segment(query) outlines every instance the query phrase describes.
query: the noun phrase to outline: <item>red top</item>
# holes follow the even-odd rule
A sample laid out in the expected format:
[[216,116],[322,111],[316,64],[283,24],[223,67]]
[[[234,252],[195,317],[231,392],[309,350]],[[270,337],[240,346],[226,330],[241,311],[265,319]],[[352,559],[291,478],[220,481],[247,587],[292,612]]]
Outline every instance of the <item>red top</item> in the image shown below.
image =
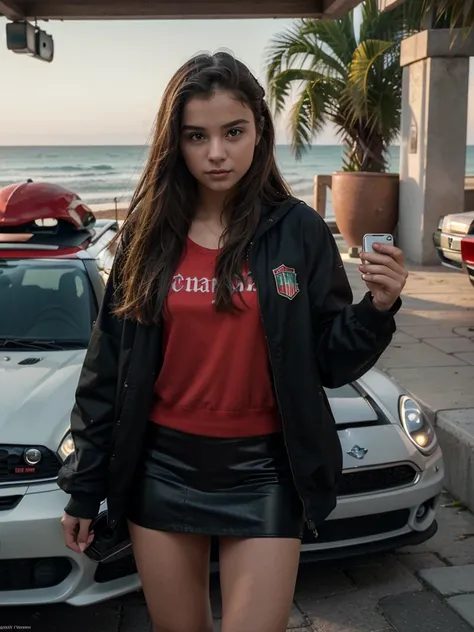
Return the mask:
[[262,325],[255,282],[244,272],[245,283],[240,291],[245,303],[236,295],[235,299],[242,312],[216,312],[214,302],[216,278],[214,274],[216,258],[219,251],[205,248],[188,239],[186,251],[173,279],[168,297],[163,336],[164,349],[163,366],[155,386],[156,400],[149,417],[156,423],[188,433],[218,437],[241,437],[268,434],[281,430],[281,423],[274,396],[265,337]]

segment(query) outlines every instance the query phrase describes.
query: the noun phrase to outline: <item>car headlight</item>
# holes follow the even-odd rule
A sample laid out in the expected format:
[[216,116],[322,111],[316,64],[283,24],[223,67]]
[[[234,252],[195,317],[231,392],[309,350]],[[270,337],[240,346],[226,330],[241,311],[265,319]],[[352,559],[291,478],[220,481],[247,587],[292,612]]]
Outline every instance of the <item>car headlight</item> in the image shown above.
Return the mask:
[[75,451],[75,447],[71,432],[68,432],[62,441],[58,449],[58,454],[62,460],[64,462],[69,455]]
[[428,455],[432,453],[438,445],[435,430],[424,414],[419,405],[411,398],[407,396],[401,396],[399,403],[399,409],[400,419],[404,429],[410,439],[414,444],[423,454]]

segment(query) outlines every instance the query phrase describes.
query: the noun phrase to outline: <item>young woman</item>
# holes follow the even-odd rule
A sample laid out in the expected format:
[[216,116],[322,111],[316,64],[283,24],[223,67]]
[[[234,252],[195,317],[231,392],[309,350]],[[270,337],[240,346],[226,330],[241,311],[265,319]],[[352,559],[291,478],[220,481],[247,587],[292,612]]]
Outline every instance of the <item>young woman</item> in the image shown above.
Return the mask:
[[88,525],[107,497],[109,523],[113,528],[127,519],[134,552],[154,632],[211,632],[212,622],[208,593],[210,536],[219,537],[220,576],[223,605],[222,632],[285,632],[297,574],[301,534],[306,523],[314,533],[334,507],[342,460],[340,443],[323,387],[335,387],[356,379],[372,367],[389,343],[395,329],[394,318],[407,275],[400,249],[384,246],[375,254],[365,253],[360,268],[370,292],[355,306],[336,244],[325,222],[308,206],[292,197],[274,162],[274,129],[262,87],[244,65],[226,53],[196,56],[178,70],[165,92],[148,161],[122,231],[120,247],[82,370],[72,417],[72,431],[76,449],[61,469],[58,485],[72,496],[62,519],[67,547],[79,552],[92,540]]

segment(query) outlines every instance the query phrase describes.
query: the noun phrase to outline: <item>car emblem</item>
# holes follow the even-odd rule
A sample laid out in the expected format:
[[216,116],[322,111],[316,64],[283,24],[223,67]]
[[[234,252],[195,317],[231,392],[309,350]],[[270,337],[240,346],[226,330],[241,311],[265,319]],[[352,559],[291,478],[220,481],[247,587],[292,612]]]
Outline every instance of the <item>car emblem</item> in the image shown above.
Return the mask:
[[448,237],[448,248],[451,249],[452,249],[453,239],[452,237]]
[[357,459],[363,459],[367,453],[368,449],[356,445],[354,446],[353,446],[351,450],[347,452],[347,454]]
[[31,466],[35,466],[41,461],[42,457],[41,451],[35,448],[29,448],[24,451],[23,458],[26,463]]

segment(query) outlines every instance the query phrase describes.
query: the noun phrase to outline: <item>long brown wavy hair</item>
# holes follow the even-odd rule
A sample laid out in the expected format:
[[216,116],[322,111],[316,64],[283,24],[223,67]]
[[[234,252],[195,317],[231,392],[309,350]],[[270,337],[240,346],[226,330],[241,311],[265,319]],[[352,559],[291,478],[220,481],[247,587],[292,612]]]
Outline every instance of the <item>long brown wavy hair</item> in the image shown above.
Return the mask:
[[223,249],[216,262],[216,310],[223,311],[236,309],[233,299],[235,280],[240,277],[248,247],[259,221],[262,204],[274,204],[289,197],[290,192],[277,167],[274,156],[275,134],[270,112],[264,98],[265,91],[246,66],[227,52],[219,52],[213,55],[200,54],[187,61],[173,76],[164,93],[154,126],[153,139],[146,166],[132,199],[129,212],[118,237],[122,239],[123,250],[120,259],[116,305],[113,310],[116,315],[137,320],[150,325],[159,322],[173,276],[180,261],[198,202],[198,189],[196,181],[186,167],[180,149],[183,110],[186,103],[195,96],[213,95],[217,89],[229,91],[251,108],[255,119],[258,141],[251,167],[239,183],[225,209],[227,224],[222,237]]

